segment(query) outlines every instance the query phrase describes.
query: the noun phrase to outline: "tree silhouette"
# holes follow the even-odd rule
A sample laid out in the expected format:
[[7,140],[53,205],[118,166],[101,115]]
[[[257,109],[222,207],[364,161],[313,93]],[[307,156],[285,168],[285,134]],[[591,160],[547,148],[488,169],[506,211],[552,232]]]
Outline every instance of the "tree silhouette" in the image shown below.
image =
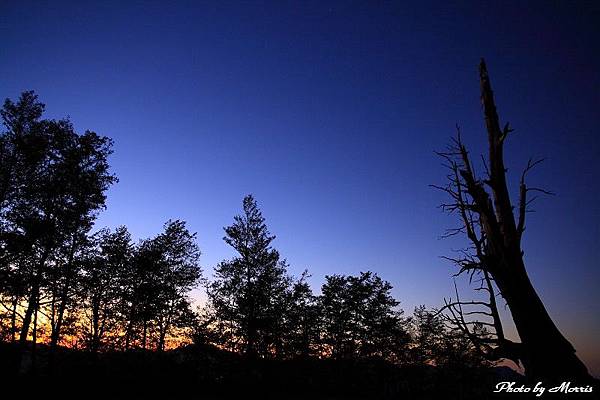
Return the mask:
[[278,251],[271,247],[271,242],[276,238],[269,233],[264,219],[252,194],[243,199],[243,214],[235,217],[233,225],[226,227],[224,241],[237,251],[238,257],[222,262],[215,268],[215,279],[208,287],[209,308],[215,325],[222,335],[222,339],[229,347],[244,352],[248,357],[277,355],[281,350],[284,321],[284,309],[291,280],[286,274],[287,264],[281,260]]
[[434,310],[429,310],[423,305],[415,307],[411,321],[411,327],[414,345],[411,350],[411,357],[414,362],[426,364],[435,363],[442,351],[445,332],[444,320]]
[[[485,295],[483,300],[462,300],[457,289],[439,310],[417,307],[412,317],[406,318],[392,294],[392,285],[372,272],[362,272],[357,276],[327,275],[319,296],[312,291],[307,270],[297,279],[288,275],[288,264],[272,246],[274,239],[255,200],[250,194],[243,199],[243,211],[225,231],[224,240],[238,255],[217,265],[213,281],[207,284],[208,302],[199,314],[192,311],[189,293],[203,281],[196,237],[181,220],[167,221],[159,234],[134,244],[126,227],[91,232],[97,214],[104,206],[106,189],[116,181],[107,164],[113,142],[90,131],[78,135],[68,120],[42,120],[44,108],[33,92],[25,92],[15,104],[7,99],[1,113],[6,131],[0,135],[0,341],[0,352],[7,346],[18,350],[11,365],[13,372],[38,369],[72,378],[73,370],[90,364],[95,375],[103,361],[109,370],[119,357],[143,369],[134,373],[148,379],[147,360],[162,373],[173,366],[186,365],[178,373],[219,383],[227,374],[230,383],[254,381],[259,375],[303,379],[303,368],[330,386],[328,367],[334,365],[357,375],[389,374],[392,383],[383,390],[400,385],[397,379],[407,371],[480,371],[502,357],[523,363],[528,375],[534,378],[587,380],[589,376],[566,339],[558,332],[526,275],[521,244],[530,192],[547,192],[525,184],[526,174],[539,163],[530,161],[521,176],[519,205],[514,216],[509,197],[503,160],[503,142],[511,131],[509,124],[500,129],[485,64],[481,62],[480,79],[490,150],[486,167],[487,179],[478,179],[459,134],[448,151],[440,154],[449,166],[449,185],[441,187],[453,200],[443,208],[460,216],[461,227],[447,231],[447,236],[466,234],[471,246],[457,257],[445,257],[460,266],[457,275],[465,274],[480,286],[474,289]],[[522,343],[513,343],[505,337],[496,296],[503,295],[510,309]],[[69,373],[55,367],[55,355],[66,351],[75,359],[85,354],[86,362],[74,361]],[[170,349],[187,341],[189,332],[199,346],[182,347],[173,353]],[[351,388],[354,383],[345,374],[340,381]],[[281,367],[293,373],[271,371]],[[88,351],[78,352],[81,342]],[[22,361],[28,347],[30,357]]]
[[147,348],[153,338],[157,350],[164,350],[166,338],[173,328],[190,327],[193,321],[191,301],[187,296],[188,292],[198,284],[201,277],[201,270],[198,264],[200,252],[195,241],[195,234],[190,233],[181,220],[167,222],[164,226],[164,232],[151,239],[143,240],[135,249],[125,291],[127,297],[128,319],[125,331],[125,349],[129,348],[133,341],[137,341],[143,349]]
[[403,359],[403,355],[409,340],[405,327],[405,322],[401,317],[402,311],[397,309],[399,302],[394,299],[390,293],[392,286],[372,272],[363,272],[358,277],[350,276],[334,275],[325,277],[326,281],[321,290],[322,294],[320,298],[321,312],[323,320],[323,340],[334,358],[372,357],[377,356],[389,359]]
[[289,294],[289,301],[285,316],[285,328],[284,337],[285,353],[288,358],[307,358],[311,356],[318,355],[320,352],[321,321],[319,297],[314,295],[310,286],[306,280],[309,276],[308,271],[304,271],[302,275],[298,281],[294,282],[291,290]]
[[484,162],[486,178],[478,178],[466,148],[461,141],[460,132],[448,151],[440,154],[447,162],[450,169],[449,184],[441,189],[450,195],[452,202],[442,206],[447,210],[458,214],[462,224],[458,229],[452,230],[449,234],[465,234],[471,243],[471,250],[452,260],[460,267],[460,273],[482,272],[492,279],[507,303],[522,343],[517,346],[500,335],[496,344],[499,348],[498,354],[510,354],[522,362],[527,375],[533,378],[553,380],[577,379],[586,380],[591,379],[586,368],[576,355],[574,348],[560,332],[550,317],[529,278],[524,263],[521,243],[529,204],[534,200],[530,194],[535,192],[548,193],[544,190],[526,185],[526,174],[540,162],[529,161],[521,176],[519,187],[519,201],[516,209],[511,202],[506,176],[506,168],[504,162],[504,142],[513,130],[508,123],[501,127],[485,62],[481,60],[479,70],[482,102],[488,137],[488,160]]
[[156,323],[158,331],[158,350],[165,350],[165,338],[170,334],[172,329],[189,327],[193,322],[193,314],[191,308],[191,301],[188,297],[188,293],[197,286],[201,278],[202,274],[199,264],[200,251],[195,241],[196,235],[189,232],[184,221],[168,221],[164,228],[164,233],[160,234],[155,240],[161,250],[162,256],[160,264],[161,270],[159,275],[160,283],[157,298]]
[[131,242],[131,236],[126,227],[122,226],[112,232],[106,229],[99,232],[95,245],[85,256],[82,265],[82,301],[83,315],[82,319],[84,340],[91,352],[96,353],[104,347],[104,339],[109,335],[114,341],[118,336],[118,331],[122,328],[125,315],[121,313],[121,306],[125,294],[124,290],[133,253],[133,246]]
[[[412,363],[431,365],[445,368],[460,369],[476,368],[489,365],[489,361],[475,344],[470,336],[453,324],[448,324],[443,313],[435,309],[428,309],[423,305],[416,307],[410,322],[411,327],[412,341],[409,353]],[[482,325],[477,325],[470,330],[479,333],[479,338],[483,338],[484,334],[480,330]]]
[[471,269],[470,282],[477,281],[481,284],[474,290],[486,292],[488,300],[473,300],[465,301],[461,299],[455,281],[455,299],[444,299],[445,305],[437,312],[452,329],[471,341],[478,353],[487,360],[493,362],[503,359],[509,359],[518,364],[521,356],[521,344],[512,342],[505,337],[503,325],[499,312],[496,298],[497,294],[492,279],[487,271]]
[[25,294],[26,308],[23,315],[19,338],[20,343],[24,345],[29,335],[33,319],[33,337],[37,336],[37,317],[44,286],[56,288],[50,300],[53,311],[51,344],[54,348],[60,339],[66,311],[72,298],[76,272],[75,256],[86,240],[86,233],[90,230],[98,211],[104,207],[106,189],[117,180],[109,171],[107,159],[111,152],[112,140],[89,131],[79,136],[68,120],[51,120],[41,119],[45,107],[33,92],[24,92],[16,104],[7,98],[0,113],[7,131],[2,134],[1,159],[2,170],[1,205],[0,217],[2,221],[0,236],[2,252],[2,268],[7,274],[21,277],[23,286],[12,291],[16,295]]

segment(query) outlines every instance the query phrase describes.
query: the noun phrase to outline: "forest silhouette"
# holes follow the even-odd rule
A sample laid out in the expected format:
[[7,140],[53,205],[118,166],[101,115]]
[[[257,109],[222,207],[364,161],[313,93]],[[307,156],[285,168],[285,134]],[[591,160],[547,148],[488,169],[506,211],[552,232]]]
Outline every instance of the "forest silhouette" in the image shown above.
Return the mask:
[[[5,129],[0,137],[0,362],[3,375],[24,379],[118,382],[156,381],[164,385],[195,386],[208,397],[255,392],[265,397],[382,398],[436,398],[442,394],[450,398],[489,398],[497,381],[560,382],[567,380],[583,385],[596,384],[570,344],[554,324],[528,278],[522,256],[521,240],[531,192],[549,193],[526,184],[526,174],[540,162],[531,160],[521,176],[519,202],[514,208],[508,195],[502,145],[513,129],[500,124],[485,63],[480,64],[481,93],[489,144],[485,177],[478,178],[459,133],[448,150],[439,153],[449,169],[448,184],[437,186],[452,199],[443,208],[457,215],[462,227],[448,231],[447,236],[462,235],[471,245],[457,258],[447,258],[459,267],[457,275],[467,274],[487,300],[462,300],[458,290],[438,308],[416,307],[409,316],[400,307],[400,301],[391,295],[392,285],[370,270],[356,275],[328,275],[317,293],[308,283],[309,270],[297,277],[290,276],[288,263],[274,246],[275,235],[270,232],[257,200],[250,194],[243,199],[241,210],[224,230],[224,240],[237,254],[215,266],[212,280],[200,266],[201,251],[184,220],[168,220],[156,236],[136,241],[125,226],[94,230],[95,219],[106,206],[106,191],[118,181],[108,165],[114,142],[89,130],[79,135],[69,120],[43,119],[44,106],[33,91],[24,92],[15,102],[7,98],[1,112]],[[506,338],[497,303],[506,301],[521,340],[518,344]],[[208,301],[195,309],[190,291],[205,287]],[[505,366],[507,359],[522,367],[524,376]]]

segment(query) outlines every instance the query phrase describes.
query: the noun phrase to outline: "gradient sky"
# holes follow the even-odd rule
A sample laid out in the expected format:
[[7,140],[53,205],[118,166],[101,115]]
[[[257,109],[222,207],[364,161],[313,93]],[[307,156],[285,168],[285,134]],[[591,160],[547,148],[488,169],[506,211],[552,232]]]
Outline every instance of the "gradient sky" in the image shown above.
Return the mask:
[[438,239],[455,221],[435,207],[445,198],[427,185],[444,182],[445,173],[433,151],[445,148],[457,122],[474,156],[485,152],[485,134],[479,98],[477,67],[480,56],[487,60],[502,122],[509,120],[516,130],[507,143],[507,163],[513,184],[530,156],[548,158],[529,180],[558,194],[538,201],[535,213],[530,215],[524,244],[526,263],[532,279],[551,314],[595,374],[600,374],[599,268],[600,230],[600,158],[600,8],[596,2],[417,2],[409,6],[404,2],[217,2],[4,2],[0,3],[0,97],[16,98],[22,90],[35,89],[47,106],[47,117],[69,116],[78,130],[90,129],[116,140],[111,165],[121,181],[108,192],[108,209],[99,217],[98,226],[127,225],[136,239],[155,235],[167,219],[183,218],[198,235],[205,275],[210,277],[215,263],[234,254],[222,240],[223,229],[240,210],[244,194],[254,193],[276,238],[275,244],[297,275],[307,267],[313,275],[311,282],[317,290],[326,274],[374,270],[395,286],[394,293],[408,312],[419,303],[437,307],[452,291],[452,267],[438,257],[461,245],[461,241]]

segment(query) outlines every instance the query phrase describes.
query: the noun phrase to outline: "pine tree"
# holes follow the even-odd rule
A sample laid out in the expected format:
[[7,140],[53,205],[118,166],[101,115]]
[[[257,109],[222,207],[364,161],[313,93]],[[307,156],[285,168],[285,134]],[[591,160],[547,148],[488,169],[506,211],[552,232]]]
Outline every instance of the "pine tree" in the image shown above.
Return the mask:
[[236,250],[238,257],[221,262],[215,269],[215,280],[208,286],[209,309],[214,321],[214,327],[219,330],[224,344],[228,347],[243,352],[249,357],[279,355],[281,349],[285,312],[284,307],[291,283],[286,271],[287,265],[280,257],[278,251],[272,248],[271,244],[275,237],[270,234],[261,213],[253,196],[249,195],[243,199],[243,214],[235,217],[233,225],[226,227],[224,241]]

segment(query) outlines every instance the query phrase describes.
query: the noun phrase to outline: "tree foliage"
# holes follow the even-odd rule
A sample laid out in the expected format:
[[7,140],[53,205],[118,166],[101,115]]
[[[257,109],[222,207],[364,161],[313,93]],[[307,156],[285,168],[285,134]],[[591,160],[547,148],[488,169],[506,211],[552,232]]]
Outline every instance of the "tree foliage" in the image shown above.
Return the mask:
[[242,215],[235,216],[233,225],[226,227],[224,241],[232,247],[239,254],[235,258],[221,262],[215,269],[215,278],[208,288],[210,310],[226,343],[233,348],[245,352],[248,356],[281,354],[282,349],[281,336],[285,321],[284,312],[289,294],[290,279],[286,273],[287,263],[280,258],[279,252],[271,247],[271,243],[275,238],[268,230],[263,217],[253,197],[249,195],[244,198]]
[[190,233],[183,221],[167,221],[163,233],[134,245],[126,228],[122,226],[113,232],[107,229],[91,233],[97,214],[105,207],[106,190],[118,180],[109,170],[108,158],[112,152],[112,140],[90,131],[78,134],[68,119],[55,120],[43,119],[44,106],[33,92],[24,92],[16,103],[7,98],[0,112],[5,129],[0,136],[0,279],[0,333],[4,340],[19,341],[24,349],[27,341],[47,341],[53,349],[60,344],[82,345],[94,352],[107,348],[124,348],[135,345],[164,349],[167,339],[174,339],[180,329],[189,328],[194,319],[188,294],[200,281],[199,252],[194,233]]
[[52,345],[57,345],[67,317],[67,310],[74,296],[75,280],[79,266],[76,260],[87,240],[87,235],[99,211],[104,207],[107,188],[117,180],[109,171],[108,158],[111,152],[112,141],[89,130],[79,136],[68,119],[56,120],[42,119],[44,106],[33,92],[24,92],[16,104],[7,98],[0,113],[6,130],[1,136],[0,155],[2,168],[0,194],[0,250],[1,268],[8,281],[16,285],[6,290],[12,298],[14,318],[21,300],[27,303],[22,319],[19,340],[23,345],[30,334],[32,319],[34,323],[33,336],[41,303],[49,304]]
[[[329,275],[317,294],[310,286],[308,270],[296,279],[290,275],[288,263],[273,246],[275,236],[271,234],[253,195],[243,198],[242,211],[225,230],[224,240],[237,254],[218,264],[211,282],[204,280],[199,263],[200,253],[195,236],[182,220],[169,220],[155,236],[135,242],[125,226],[92,232],[96,218],[105,205],[107,190],[117,179],[109,170],[108,158],[112,151],[112,140],[89,131],[79,135],[68,120],[43,120],[44,107],[33,92],[25,92],[17,102],[6,101],[1,113],[6,131],[0,135],[0,340],[21,343],[16,369],[22,368],[21,357],[32,343],[29,360],[35,366],[35,347],[38,342],[48,343],[53,353],[60,345],[86,349],[98,359],[101,352],[136,349],[163,351],[186,342],[191,333],[198,344],[212,345],[243,354],[250,358],[304,359],[381,360],[397,364],[474,365],[482,363],[476,348],[461,333],[449,327],[442,314],[423,308],[416,309],[413,317],[405,317],[392,293],[392,285],[373,272],[362,272],[358,275]],[[193,312],[190,292],[205,282],[208,298],[200,312]]]
[[402,317],[402,311],[397,309],[399,302],[394,299],[390,293],[392,286],[372,272],[363,272],[358,277],[335,275],[325,277],[326,281],[322,288],[320,302],[323,319],[323,340],[334,358],[370,357],[375,356],[386,358],[402,359],[404,349],[408,340],[404,321]]

